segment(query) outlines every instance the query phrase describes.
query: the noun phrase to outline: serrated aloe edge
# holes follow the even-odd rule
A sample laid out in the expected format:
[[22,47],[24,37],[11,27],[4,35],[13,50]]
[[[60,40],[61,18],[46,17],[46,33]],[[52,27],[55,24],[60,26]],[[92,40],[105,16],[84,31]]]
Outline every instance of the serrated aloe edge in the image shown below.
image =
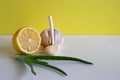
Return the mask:
[[67,73],[61,69],[52,65],[51,65],[48,63],[42,60],[50,60],[65,61],[74,61],[83,63],[92,65],[94,63],[86,61],[78,58],[66,56],[44,56],[36,55],[22,54],[18,54],[14,56],[16,57],[15,58],[20,60],[26,64],[30,67],[31,71],[35,76],[36,74],[36,73],[33,67],[34,64],[40,65],[46,67],[47,67],[58,72],[59,73],[65,76],[67,76]]

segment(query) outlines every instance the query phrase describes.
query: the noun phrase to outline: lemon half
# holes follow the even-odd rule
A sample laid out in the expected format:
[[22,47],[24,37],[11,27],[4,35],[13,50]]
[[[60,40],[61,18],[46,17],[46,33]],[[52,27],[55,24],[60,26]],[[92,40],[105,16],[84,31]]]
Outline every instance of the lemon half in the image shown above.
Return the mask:
[[38,31],[33,28],[29,27],[25,27],[23,28],[22,28],[16,31],[17,32],[13,35],[12,40],[13,45],[16,51],[25,53],[30,54],[32,54],[36,52],[36,50],[37,52],[39,48],[41,43],[41,38],[39,34],[39,32],[36,32]]

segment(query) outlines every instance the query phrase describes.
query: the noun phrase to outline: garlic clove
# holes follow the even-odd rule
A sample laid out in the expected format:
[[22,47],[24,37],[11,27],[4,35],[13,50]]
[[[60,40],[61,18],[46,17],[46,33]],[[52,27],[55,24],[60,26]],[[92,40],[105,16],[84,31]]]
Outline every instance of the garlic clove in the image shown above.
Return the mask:
[[54,44],[63,44],[63,38],[61,34],[58,30],[55,29],[54,32]]
[[41,37],[41,45],[44,47],[49,46],[51,44],[51,40],[50,31],[47,29],[46,29],[42,31],[40,35]]
[[44,47],[44,52],[50,55],[54,56],[58,56],[59,54],[61,49],[61,45],[59,44],[55,44],[48,46],[45,48]]

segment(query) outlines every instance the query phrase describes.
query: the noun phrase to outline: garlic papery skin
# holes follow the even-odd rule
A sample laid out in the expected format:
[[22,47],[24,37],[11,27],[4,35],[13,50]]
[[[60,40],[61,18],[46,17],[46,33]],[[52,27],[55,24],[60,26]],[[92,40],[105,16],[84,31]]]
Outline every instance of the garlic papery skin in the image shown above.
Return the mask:
[[[43,47],[47,47],[48,46],[53,45],[52,42],[51,34],[49,29],[46,29],[42,31],[40,35],[41,37],[41,44]],[[63,38],[59,31],[55,29],[54,30],[54,44],[62,44],[63,42]]]
[[54,44],[49,46],[48,45],[45,49],[44,47],[44,52],[50,55],[55,56],[59,56],[59,55],[61,48],[61,44]]

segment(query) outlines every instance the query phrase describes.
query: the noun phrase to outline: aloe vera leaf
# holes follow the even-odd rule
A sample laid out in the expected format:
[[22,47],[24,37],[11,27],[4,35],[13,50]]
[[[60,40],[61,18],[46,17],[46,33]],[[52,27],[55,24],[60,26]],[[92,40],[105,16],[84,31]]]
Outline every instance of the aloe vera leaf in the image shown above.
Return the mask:
[[61,60],[74,61],[81,62],[87,64],[94,64],[91,62],[89,62],[78,58],[65,56],[44,56],[32,55],[28,55],[24,54],[26,55],[21,54],[23,55],[20,54],[16,56],[22,56],[28,58],[26,57],[33,59],[47,60]]
[[30,67],[31,71],[35,76],[36,74],[36,73],[31,62],[26,62],[26,64]]
[[36,60],[32,60],[32,63],[44,66],[52,69],[58,71],[58,72],[63,74],[63,75],[67,76],[67,73],[66,73],[61,69],[52,65],[48,64],[47,64],[43,61]]

